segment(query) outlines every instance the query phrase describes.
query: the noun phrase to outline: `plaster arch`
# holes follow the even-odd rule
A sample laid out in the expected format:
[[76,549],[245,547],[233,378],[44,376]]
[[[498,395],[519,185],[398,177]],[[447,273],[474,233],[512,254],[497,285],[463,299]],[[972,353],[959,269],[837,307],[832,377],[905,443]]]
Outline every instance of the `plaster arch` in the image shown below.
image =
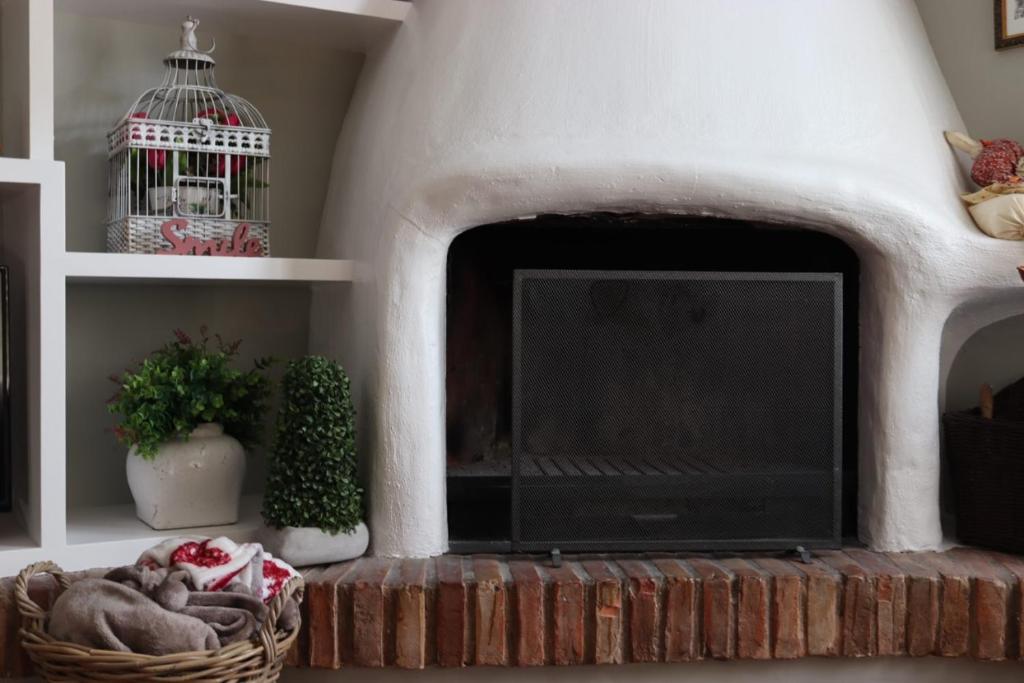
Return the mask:
[[[974,229],[956,194],[965,188],[963,172],[942,138],[942,130],[963,128],[910,0],[785,0],[763,4],[674,0],[638,0],[627,8],[615,0],[418,0],[392,42],[369,56],[338,144],[317,255],[359,260],[360,278],[348,292],[315,292],[311,347],[342,358],[351,371],[362,416],[362,450],[367,457],[373,551],[382,556],[427,556],[447,549],[444,480],[444,277],[448,244],[464,229],[541,213],[635,212],[708,216],[797,225],[836,235],[858,252],[862,271],[862,346],[875,350],[861,359],[860,538],[878,550],[932,549],[942,543],[938,498],[939,476],[938,406],[945,322],[957,308],[1008,300],[1020,285],[1014,268],[1024,257],[1024,246],[989,239]],[[874,49],[865,51],[857,36],[872,36]]]

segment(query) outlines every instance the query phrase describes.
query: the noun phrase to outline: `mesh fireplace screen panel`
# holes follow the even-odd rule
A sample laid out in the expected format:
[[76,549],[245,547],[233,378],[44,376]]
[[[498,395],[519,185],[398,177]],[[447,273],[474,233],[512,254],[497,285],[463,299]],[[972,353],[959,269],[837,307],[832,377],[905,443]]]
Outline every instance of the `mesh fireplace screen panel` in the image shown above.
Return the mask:
[[842,430],[842,275],[838,273],[799,273],[516,270],[514,290],[512,516],[512,546],[519,550],[585,550],[762,548],[839,544]]

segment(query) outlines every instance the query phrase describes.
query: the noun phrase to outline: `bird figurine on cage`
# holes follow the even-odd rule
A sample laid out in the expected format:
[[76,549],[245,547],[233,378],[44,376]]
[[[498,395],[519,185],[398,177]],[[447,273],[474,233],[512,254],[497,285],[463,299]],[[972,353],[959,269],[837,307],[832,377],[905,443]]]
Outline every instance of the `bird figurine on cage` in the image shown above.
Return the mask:
[[[199,25],[199,20],[189,15],[182,25],[181,49],[196,52],[201,52],[198,48],[198,41],[195,33]],[[214,40],[213,44],[209,50],[203,51],[204,54],[211,54],[216,49],[216,41]]]
[[109,180],[107,234],[108,252],[242,256],[270,256],[269,219],[270,130],[261,113],[247,100],[219,89],[214,76],[215,62],[211,55],[216,44],[206,51],[199,50],[196,32],[200,21],[190,16],[183,22],[179,48],[166,56],[164,82],[142,94],[108,134]]

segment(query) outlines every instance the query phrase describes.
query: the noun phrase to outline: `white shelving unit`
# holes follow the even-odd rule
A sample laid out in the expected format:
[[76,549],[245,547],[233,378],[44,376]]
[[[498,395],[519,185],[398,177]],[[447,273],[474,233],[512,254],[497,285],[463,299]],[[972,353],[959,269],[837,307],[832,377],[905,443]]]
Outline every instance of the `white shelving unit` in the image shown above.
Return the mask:
[[165,537],[187,533],[206,535],[228,534],[241,541],[251,538],[260,525],[258,496],[245,497],[241,522],[232,526],[157,532],[137,520],[130,504],[100,504],[68,508],[68,459],[72,444],[68,440],[68,344],[68,298],[73,288],[84,287],[131,293],[142,287],[262,285],[273,288],[345,287],[360,275],[353,261],[304,258],[248,258],[130,255],[66,250],[65,165],[54,158],[54,26],[55,12],[98,18],[104,21],[161,25],[173,32],[185,14],[194,13],[215,26],[230,26],[233,33],[258,39],[270,36],[302,36],[301,40],[339,50],[362,53],[382,43],[402,23],[411,4],[395,0],[0,0],[0,61],[3,71],[2,149],[0,159],[0,249],[12,275],[12,348],[19,353],[11,383],[20,391],[15,402],[15,498],[12,512],[0,514],[0,576],[13,575],[29,562],[50,558],[70,570],[132,561],[141,550]]
[[174,256],[72,252],[64,254],[64,272],[68,282],[131,282],[172,283],[182,281],[202,282],[235,281],[274,283],[318,283],[347,282],[354,279],[355,264],[351,261],[343,260],[299,258],[240,258],[219,256],[183,258]]

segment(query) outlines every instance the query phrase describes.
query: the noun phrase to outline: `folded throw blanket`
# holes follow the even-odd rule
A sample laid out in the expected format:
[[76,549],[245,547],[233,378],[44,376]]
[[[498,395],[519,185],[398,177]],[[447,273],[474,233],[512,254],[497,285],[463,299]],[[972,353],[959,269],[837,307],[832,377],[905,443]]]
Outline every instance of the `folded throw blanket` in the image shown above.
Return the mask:
[[216,649],[220,643],[216,632],[211,626],[192,616],[168,610],[133,587],[105,579],[90,579],[77,581],[57,599],[52,607],[47,630],[56,639],[92,648],[157,655],[198,650]]
[[[235,544],[227,539],[174,538],[143,553],[138,564],[112,570],[102,579],[85,579],[75,583],[54,602],[47,625],[48,633],[58,639],[92,648],[158,655],[187,651],[212,649],[255,638],[267,617],[267,603],[297,571],[263,551],[259,544]],[[278,618],[277,627],[288,631],[296,627],[299,619],[298,601],[290,598]]]
[[190,578],[187,572],[181,570],[153,569],[139,565],[113,569],[104,578],[135,588],[167,610],[195,617],[211,627],[217,635],[221,646],[253,638],[261,627],[267,615],[267,608],[260,598],[253,595],[250,588],[240,583],[234,583],[217,592],[190,590]]

